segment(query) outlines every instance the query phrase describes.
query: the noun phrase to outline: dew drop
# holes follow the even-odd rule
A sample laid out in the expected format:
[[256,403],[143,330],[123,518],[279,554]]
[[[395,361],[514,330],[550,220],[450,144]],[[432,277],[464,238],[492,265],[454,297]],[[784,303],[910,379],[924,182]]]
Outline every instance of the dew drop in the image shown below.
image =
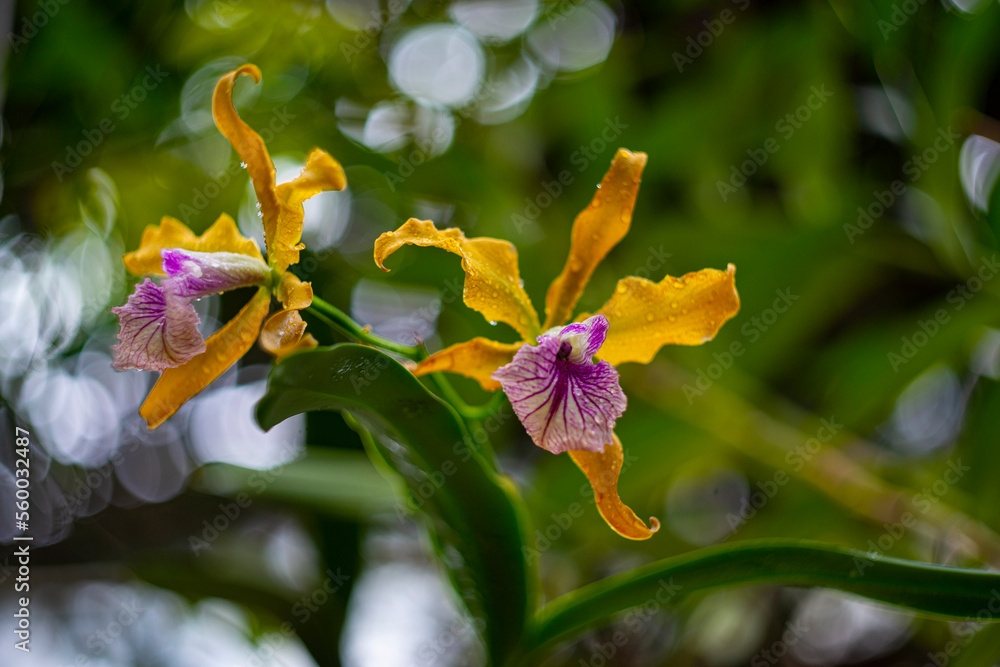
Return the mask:
[[498,321],[492,320],[490,322],[489,320],[489,325],[494,326],[496,326]]
[[676,319],[677,318],[673,315],[670,315],[668,319],[669,319],[670,322],[674,322]]
[[688,310],[686,309],[682,309],[681,313],[683,314],[681,315],[686,315],[688,314]]
[[655,318],[653,313],[649,312],[651,313],[647,313],[646,318],[647,322],[653,322]]
[[671,307],[675,309],[678,308],[678,302],[673,302],[671,305]]
[[619,283],[616,288],[616,292],[620,294],[624,294],[627,290],[625,284],[621,283]]

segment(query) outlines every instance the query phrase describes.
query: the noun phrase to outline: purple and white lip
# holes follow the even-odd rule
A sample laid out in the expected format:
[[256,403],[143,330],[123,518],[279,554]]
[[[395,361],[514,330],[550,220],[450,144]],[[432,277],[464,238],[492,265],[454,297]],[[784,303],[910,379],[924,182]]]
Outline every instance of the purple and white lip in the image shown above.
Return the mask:
[[162,266],[168,277],[158,284],[148,278],[137,286],[125,305],[111,309],[120,319],[119,343],[114,346],[114,366],[120,370],[132,369],[161,371],[181,365],[206,350],[206,342],[198,330],[200,320],[191,302],[197,299],[236,288],[267,283],[270,274],[267,264],[253,257],[229,252],[197,252],[174,248],[161,250]]
[[625,411],[628,402],[619,384],[619,373],[610,363],[592,360],[605,340],[609,324],[604,315],[595,315],[582,322],[552,329],[538,337],[536,346],[523,345],[510,362],[492,374],[492,378],[500,382],[517,416],[536,445],[556,454],[569,450],[603,451],[606,444],[612,443],[614,423]]
[[114,346],[114,367],[120,370],[136,369],[162,371],[182,364],[205,351],[206,343],[198,330],[199,318],[189,299],[179,297],[171,292],[169,284],[158,285],[148,278],[143,283],[139,284],[125,305],[111,309],[120,319],[119,343]]
[[261,260],[242,254],[227,252],[198,252],[174,248],[161,250],[162,266],[171,284],[173,293],[179,297],[193,300],[240,287],[263,284],[269,279],[269,267]]

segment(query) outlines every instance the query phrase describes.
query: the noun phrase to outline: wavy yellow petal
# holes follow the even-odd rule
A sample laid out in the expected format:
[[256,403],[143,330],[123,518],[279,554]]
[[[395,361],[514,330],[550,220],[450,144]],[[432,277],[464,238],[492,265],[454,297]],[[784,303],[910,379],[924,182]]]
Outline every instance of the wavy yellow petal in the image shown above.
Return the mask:
[[580,450],[570,450],[569,455],[589,480],[595,495],[595,503],[600,513],[611,528],[620,535],[629,539],[642,540],[650,538],[660,527],[659,521],[654,517],[650,518],[649,527],[627,506],[619,499],[617,487],[624,457],[621,442],[615,434],[613,444],[607,444],[603,453]]
[[596,356],[614,365],[626,362],[649,363],[664,344],[699,345],[712,339],[724,323],[739,311],[740,303],[734,280],[736,267],[730,263],[726,271],[707,269],[687,274],[680,278],[668,276],[658,283],[636,277],[628,277],[619,281],[614,295],[598,312],[606,316],[610,324],[606,340]]
[[573,226],[569,255],[562,272],[551,284],[546,297],[546,319],[544,329],[563,324],[570,319],[573,309],[597,265],[628,232],[644,166],[647,160],[646,154],[619,149],[589,206],[577,216]]
[[128,271],[136,275],[156,275],[163,276],[161,250],[173,248],[203,252],[230,252],[242,254],[262,260],[261,253],[255,241],[244,237],[240,234],[236,224],[230,216],[222,214],[201,236],[197,236],[184,224],[168,216],[163,217],[159,225],[150,225],[145,228],[138,250],[124,254],[123,261]]
[[293,274],[285,272],[282,276],[276,291],[276,295],[282,304],[286,309],[299,310],[306,308],[311,305],[313,296],[313,291],[310,283],[301,281],[298,277]]
[[265,144],[261,137],[240,118],[233,105],[232,94],[235,82],[242,74],[248,75],[258,84],[261,79],[261,72],[255,65],[247,64],[223,76],[216,85],[213,98],[213,116],[218,129],[229,141],[245,165],[252,182],[261,210],[265,232],[265,240],[269,244],[275,233],[279,216],[279,204],[275,189],[275,169]]
[[431,221],[422,221],[411,218],[394,232],[385,232],[375,242],[374,257],[378,266],[388,272],[382,263],[390,255],[404,245],[434,246],[460,256],[466,276],[463,294],[465,304],[482,314],[489,322],[506,322],[520,333],[524,340],[533,340],[540,333],[538,316],[522,286],[519,274],[517,249],[507,241],[483,237],[469,239],[457,228],[438,230]]
[[145,418],[150,429],[155,429],[170,417],[186,402],[206,387],[248,351],[257,337],[270,306],[270,290],[262,287],[257,292],[253,299],[227,324],[206,340],[206,351],[181,366],[165,370],[140,408],[140,414]]
[[418,376],[440,371],[458,374],[477,380],[486,391],[493,391],[501,388],[500,383],[490,377],[498,368],[510,362],[516,352],[524,343],[506,344],[481,337],[477,337],[468,341],[456,344],[442,350],[421,361],[413,372]]
[[301,246],[299,242],[301,238],[304,214],[302,202],[324,191],[343,190],[346,186],[346,177],[341,164],[323,150],[316,148],[311,152],[300,175],[291,181],[278,186],[276,192],[280,208],[278,222],[273,231],[273,236],[267,236],[267,247],[270,264],[283,271],[290,265],[298,262]]
[[297,310],[285,309],[269,317],[261,330],[259,341],[263,349],[280,360],[292,352],[314,347],[318,344],[313,336],[305,333],[306,324]]

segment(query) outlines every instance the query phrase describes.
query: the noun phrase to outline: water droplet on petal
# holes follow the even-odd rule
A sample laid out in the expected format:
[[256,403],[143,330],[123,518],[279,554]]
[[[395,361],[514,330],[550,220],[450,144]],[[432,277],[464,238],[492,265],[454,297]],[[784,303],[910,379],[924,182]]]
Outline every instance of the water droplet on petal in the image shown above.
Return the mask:
[[620,294],[624,294],[627,290],[627,289],[624,283],[619,283],[616,288],[616,292]]
[[655,318],[653,313],[649,312],[651,313],[647,313],[646,318],[647,322],[653,322]]
[[678,302],[673,302],[671,305],[671,307],[675,309],[678,308],[679,305]]
[[670,315],[668,319],[669,319],[670,322],[674,322],[676,319],[677,318],[673,315]]
[[494,326],[496,326],[498,321],[492,320],[490,322],[489,320],[489,325]]

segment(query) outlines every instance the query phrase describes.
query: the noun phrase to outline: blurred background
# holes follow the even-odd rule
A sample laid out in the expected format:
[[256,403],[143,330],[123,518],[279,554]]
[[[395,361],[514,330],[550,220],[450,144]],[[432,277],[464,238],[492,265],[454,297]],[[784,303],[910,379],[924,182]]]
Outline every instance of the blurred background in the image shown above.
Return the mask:
[[[132,290],[120,254],[137,246],[143,228],[169,214],[200,232],[226,211],[247,235],[259,236],[253,193],[238,158],[211,121],[210,98],[218,76],[249,60],[262,68],[263,83],[237,85],[236,108],[267,142],[281,181],[295,174],[314,145],[343,162],[350,188],[306,203],[305,252],[296,270],[324,298],[381,334],[409,344],[424,339],[431,350],[478,335],[514,342],[518,335],[462,306],[459,260],[429,251],[400,251],[387,277],[372,262],[373,239],[413,216],[516,243],[525,287],[538,307],[567,255],[572,218],[587,204],[618,146],[650,154],[631,232],[596,271],[579,307],[593,312],[626,274],[660,278],[735,263],[742,308],[711,345],[663,349],[653,364],[621,368],[629,407],[617,430],[628,454],[620,494],[642,516],[660,516],[665,527],[649,542],[631,543],[607,530],[576,467],[536,449],[509,413],[491,443],[526,499],[535,531],[528,556],[539,561],[545,599],[623,569],[711,544],[760,537],[802,537],[933,563],[999,567],[1000,286],[996,250],[1000,231],[1000,6],[988,0],[622,2],[598,0],[348,0],[265,2],[254,0],[47,0],[2,4],[0,167],[0,554],[0,663],[15,665],[477,665],[484,659],[473,622],[464,616],[405,503],[367,461],[356,434],[333,412],[292,419],[264,435],[251,418],[271,362],[256,349],[156,432],[148,432],[136,412],[154,378],[110,368],[117,323],[109,311]],[[829,591],[757,587],[692,596],[673,607],[650,604],[558,649],[548,665],[990,665],[1000,657],[1000,634],[992,627],[934,621]],[[33,641],[30,657],[13,649],[16,426],[30,431]],[[197,303],[206,333],[236,313],[247,296],[238,291]],[[488,400],[475,382],[455,381],[471,404]],[[337,342],[316,324],[309,329],[325,343]]]

